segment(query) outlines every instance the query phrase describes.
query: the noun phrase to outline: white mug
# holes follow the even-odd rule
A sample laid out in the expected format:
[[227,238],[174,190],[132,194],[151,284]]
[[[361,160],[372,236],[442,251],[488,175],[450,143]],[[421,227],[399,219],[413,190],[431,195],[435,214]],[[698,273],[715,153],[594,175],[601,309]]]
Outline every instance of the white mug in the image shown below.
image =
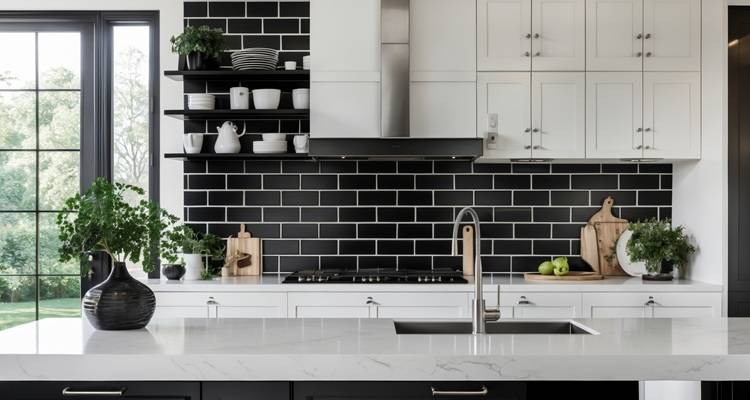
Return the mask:
[[301,135],[294,136],[293,142],[295,149],[296,153],[308,153],[309,149],[309,139],[308,134],[303,134]]
[[183,135],[183,139],[185,152],[188,154],[197,154],[201,152],[203,141],[204,133],[188,133]]
[[292,95],[293,105],[294,109],[309,109],[310,104],[309,97],[310,96],[309,89],[305,88],[301,88],[299,89],[292,89]]
[[306,70],[310,70],[311,64],[311,60],[309,55],[305,55],[307,56],[303,56],[303,69]]
[[285,61],[284,64],[285,70],[296,70],[297,63],[295,62],[297,61]]
[[249,89],[245,87],[231,87],[230,90],[230,109],[249,109]]

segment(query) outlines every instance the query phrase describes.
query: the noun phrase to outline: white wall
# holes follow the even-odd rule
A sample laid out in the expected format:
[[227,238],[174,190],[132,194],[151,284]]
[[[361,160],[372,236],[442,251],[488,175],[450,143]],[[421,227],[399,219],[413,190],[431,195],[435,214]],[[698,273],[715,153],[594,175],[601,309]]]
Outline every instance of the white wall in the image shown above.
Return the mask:
[[43,11],[66,10],[94,11],[117,10],[159,11],[159,23],[160,27],[159,48],[160,66],[159,70],[160,88],[160,183],[161,205],[173,214],[182,217],[183,210],[182,162],[164,159],[162,154],[172,152],[181,152],[182,121],[164,116],[162,110],[172,108],[182,108],[182,83],[163,77],[163,71],[177,68],[178,57],[169,50],[169,38],[183,31],[183,0],[177,0],[25,0],[21,1],[11,0],[0,0],[0,10],[11,11],[16,10],[23,11],[38,10]]
[[728,257],[727,204],[727,173],[727,78],[727,35],[726,0],[703,0],[702,5],[702,160],[695,162],[675,164],[673,181],[673,218],[675,223],[684,225],[698,244],[699,249],[686,275],[693,279],[726,285]]

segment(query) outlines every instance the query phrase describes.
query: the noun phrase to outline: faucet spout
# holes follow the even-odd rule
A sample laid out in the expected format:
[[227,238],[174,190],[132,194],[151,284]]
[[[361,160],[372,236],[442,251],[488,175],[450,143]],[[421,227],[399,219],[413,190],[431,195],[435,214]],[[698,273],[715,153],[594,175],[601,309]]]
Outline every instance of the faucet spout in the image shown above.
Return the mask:
[[[459,228],[463,219],[468,214],[471,218],[471,223],[474,227],[475,242],[474,261],[474,299],[472,303],[472,334],[482,334],[486,332],[485,325],[486,321],[496,321],[500,316],[499,308],[490,310],[485,308],[485,302],[483,298],[482,273],[481,256],[481,241],[480,220],[476,211],[469,207],[466,207],[461,210],[456,217],[453,228],[452,245],[452,255],[458,255],[458,236]],[[499,285],[498,287],[498,298],[499,296]]]

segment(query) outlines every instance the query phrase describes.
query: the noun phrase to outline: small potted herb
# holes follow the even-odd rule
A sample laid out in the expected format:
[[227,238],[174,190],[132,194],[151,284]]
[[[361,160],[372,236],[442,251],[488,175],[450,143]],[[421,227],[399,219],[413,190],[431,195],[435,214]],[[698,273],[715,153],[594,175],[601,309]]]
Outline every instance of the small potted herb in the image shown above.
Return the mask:
[[[188,226],[183,225],[168,234],[167,247],[166,253],[176,254],[178,252],[182,253],[181,259],[184,260],[185,268],[185,280],[211,279],[212,275],[203,262],[203,258],[216,259],[221,259],[224,255],[224,245],[222,240],[217,236],[209,233],[203,234],[196,233],[193,229]],[[177,259],[173,255],[166,260],[168,261]]]
[[203,70],[207,69],[209,60],[218,60],[222,51],[226,48],[226,44],[223,32],[220,28],[211,28],[205,25],[197,27],[193,26],[186,26],[183,33],[177,36],[172,36],[170,40],[172,52],[185,56],[188,70]]
[[633,223],[629,225],[632,235],[627,245],[627,252],[633,262],[645,262],[648,276],[652,278],[656,277],[661,273],[662,263],[671,263],[678,266],[683,267],[687,264],[689,257],[696,249],[689,241],[682,226],[672,227],[670,220],[663,220],[652,219],[637,223]]
[[[83,299],[82,306],[84,313],[95,328],[109,330],[139,329],[147,324],[155,312],[155,298],[153,292],[145,285],[131,277],[126,266],[126,261],[141,263],[144,271],[151,272],[156,265],[158,256],[156,249],[161,243],[165,235],[176,223],[177,219],[154,203],[143,198],[144,192],[141,188],[120,183],[111,183],[103,178],[97,178],[87,191],[67,199],[56,221],[59,231],[60,246],[59,253],[61,261],[80,260],[86,267],[91,257],[107,254],[114,265],[105,281],[88,290]],[[125,199],[135,197],[137,202],[133,203]]]

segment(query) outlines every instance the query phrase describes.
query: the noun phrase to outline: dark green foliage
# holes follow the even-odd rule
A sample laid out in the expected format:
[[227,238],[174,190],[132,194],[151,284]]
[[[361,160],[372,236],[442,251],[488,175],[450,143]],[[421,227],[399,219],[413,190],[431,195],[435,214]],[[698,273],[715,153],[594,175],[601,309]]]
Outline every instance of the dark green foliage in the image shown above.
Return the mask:
[[219,28],[212,28],[205,25],[199,27],[191,26],[186,26],[182,34],[176,37],[172,36],[170,40],[172,52],[182,55],[198,52],[203,53],[214,59],[218,59],[221,53],[226,47],[225,39],[223,35],[223,31]]
[[643,222],[630,224],[629,228],[633,233],[627,245],[627,252],[633,261],[642,261],[654,265],[661,265],[661,261],[669,261],[677,265],[685,267],[689,257],[696,249],[689,241],[682,226],[672,227],[670,220],[663,220],[651,219]]

